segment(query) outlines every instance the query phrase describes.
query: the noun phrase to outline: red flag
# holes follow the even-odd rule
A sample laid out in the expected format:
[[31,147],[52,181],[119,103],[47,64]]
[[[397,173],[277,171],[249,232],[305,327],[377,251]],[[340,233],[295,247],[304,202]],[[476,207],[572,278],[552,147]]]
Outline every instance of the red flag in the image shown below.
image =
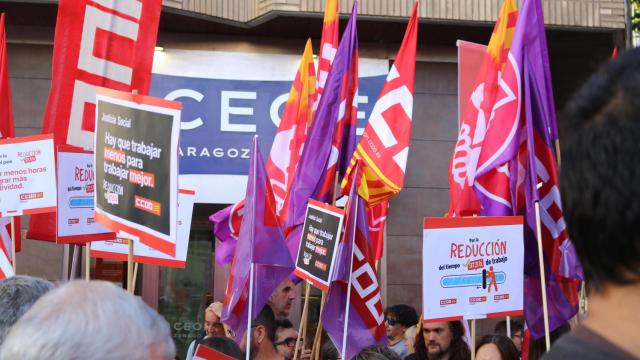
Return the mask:
[[[12,101],[8,69],[6,34],[5,25],[5,13],[0,14],[0,139],[15,137],[15,133],[12,106]],[[4,244],[7,251],[7,255],[10,260],[11,254],[11,249],[9,246],[11,242],[10,234],[11,230],[11,226],[9,220],[5,226],[6,231],[0,231],[0,237]],[[15,230],[15,243],[16,251],[19,251],[21,246],[20,227],[20,217],[14,217]]]
[[[510,194],[496,193],[499,189],[508,189],[510,186],[502,186],[508,179],[501,169],[495,169],[494,164],[500,160],[506,143],[505,138],[512,140],[508,136],[517,124],[518,116],[511,116],[515,111],[519,111],[517,98],[510,87],[514,75],[513,68],[508,66],[509,61],[508,57],[517,19],[517,8],[514,0],[505,0],[494,28],[481,70],[478,74],[475,88],[469,100],[469,104],[460,127],[457,144],[449,166],[450,204],[449,215],[466,215],[479,214],[480,208],[473,186],[486,190],[487,197],[502,199]],[[486,169],[491,170],[484,176],[484,180],[493,179],[492,182],[476,183],[476,174]],[[491,126],[492,132],[487,131]],[[509,120],[513,124],[506,124]],[[504,202],[510,203],[510,199]]]
[[388,209],[388,200],[373,206],[367,209],[370,236],[372,244],[372,249],[375,263],[383,257],[384,243],[384,231]]
[[389,73],[361,138],[350,162],[345,179],[342,183],[342,189],[343,193],[349,189],[351,180],[351,172],[357,161],[361,161],[363,174],[365,181],[361,182],[358,192],[364,199],[370,205],[389,199],[400,191],[404,184],[405,171],[409,148],[412,119],[417,37],[417,12],[418,2],[416,2],[406,30],[404,38],[394,63]]
[[327,0],[325,10],[323,22],[323,27],[320,45],[319,53],[317,77],[318,80],[316,84],[317,89],[316,93],[316,97],[313,108],[314,112],[316,109],[325,86],[328,75],[332,67],[333,61],[337,52],[339,41],[339,7],[338,0]]
[[[43,133],[54,133],[55,145],[70,145],[89,149],[93,149],[93,136],[95,116],[95,87],[99,86],[126,92],[137,90],[139,94],[147,95],[150,87],[152,64],[162,3],[162,0],[146,0],[113,2],[82,0],[60,0],[55,34],[52,73],[52,82],[43,124]],[[53,241],[55,237],[55,213],[32,216],[27,237],[33,239]]]

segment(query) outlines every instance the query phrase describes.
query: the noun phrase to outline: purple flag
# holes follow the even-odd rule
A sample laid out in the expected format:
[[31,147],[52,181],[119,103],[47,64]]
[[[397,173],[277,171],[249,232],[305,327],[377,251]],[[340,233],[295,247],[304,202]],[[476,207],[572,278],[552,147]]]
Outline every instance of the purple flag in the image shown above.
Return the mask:
[[[222,321],[231,327],[235,331],[238,341],[245,332],[247,327],[249,303],[253,317],[258,315],[272,293],[278,286],[293,270],[295,266],[286,246],[283,235],[276,212],[275,200],[267,176],[262,156],[259,149],[256,136],[254,142],[245,200],[245,208],[224,302]],[[253,279],[253,290],[249,296],[250,269],[254,268]]]
[[220,245],[217,246],[215,250],[215,258],[217,263],[222,266],[232,262],[233,256],[237,242],[237,238],[233,233],[231,229],[231,216],[232,210],[235,205],[229,205],[229,206],[209,216],[209,220],[212,224],[212,230],[216,237],[220,241]]
[[[293,182],[289,207],[289,216],[284,228],[288,230],[287,243],[293,257],[297,253],[308,200],[312,198],[324,202],[331,201],[332,191],[326,191],[327,177],[333,178],[333,174],[328,174],[327,170],[331,162],[336,162],[340,157],[340,149],[331,146],[336,132],[338,120],[344,117],[344,112],[350,108],[351,102],[345,100],[353,90],[348,87],[353,86],[353,82],[349,81],[349,75],[357,64],[354,60],[357,48],[356,18],[357,8],[357,1],[355,1],[353,7],[351,16],[341,40],[321,98],[314,116]],[[347,128],[346,133],[351,134],[351,129]]]
[[[337,249],[335,266],[322,314],[322,321],[329,336],[342,355],[342,359],[349,359],[353,357],[366,347],[374,345],[386,345],[386,334],[384,324],[384,310],[382,305],[375,267],[374,253],[369,235],[369,227],[367,219],[366,204],[357,194],[358,181],[352,181],[346,212],[345,230]],[[354,179],[359,179],[359,164],[354,173]]]
[[524,118],[523,131],[524,144],[520,149],[517,168],[524,168],[524,179],[513,176],[520,185],[513,185],[517,192],[524,195],[524,208],[519,208],[520,213],[525,215],[527,226],[525,230],[525,282],[524,293],[525,319],[533,337],[538,338],[544,336],[544,329],[536,228],[535,202],[539,202],[545,263],[544,263],[550,330],[552,331],[566,322],[578,312],[578,288],[582,275],[582,269],[568,235],[563,217],[558,183],[557,166],[553,142],[557,137],[557,127],[551,82],[542,8],[540,0],[525,0],[519,15],[511,50],[523,76],[522,86]]

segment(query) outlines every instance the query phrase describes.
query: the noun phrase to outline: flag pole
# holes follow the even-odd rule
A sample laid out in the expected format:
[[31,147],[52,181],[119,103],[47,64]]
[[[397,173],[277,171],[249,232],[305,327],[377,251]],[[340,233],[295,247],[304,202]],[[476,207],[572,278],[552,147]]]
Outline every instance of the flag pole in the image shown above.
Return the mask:
[[470,334],[471,340],[470,338],[471,344],[471,360],[475,360],[476,342],[476,319],[472,319],[471,322],[471,336]]
[[546,290],[546,279],[544,265],[543,246],[542,241],[541,222],[539,201],[535,201],[535,206],[536,220],[537,234],[538,256],[540,272],[540,278],[542,295],[543,313],[544,322],[545,338],[546,351],[549,351],[550,347],[550,336],[549,323],[548,308]]
[[[346,355],[347,335],[348,328],[349,322],[350,302],[352,282],[353,254],[353,249],[355,245],[355,240],[356,232],[354,228],[353,234],[351,248],[352,246],[352,253],[350,257],[349,279],[347,289],[347,294],[345,312],[344,328],[343,333],[342,350],[341,354],[343,359],[347,359]],[[349,201],[355,201],[354,208],[354,227],[356,226],[357,220],[357,211],[358,205],[357,194],[355,199],[349,199]]]
[[506,329],[507,337],[511,338],[511,318],[512,317],[508,316],[506,318]]
[[252,319],[252,308],[254,277],[254,264],[252,260],[250,263],[250,273],[249,286],[248,309],[248,323],[246,333],[246,356],[245,360],[250,360],[251,344],[252,344],[251,339],[251,335],[252,329],[251,325]]
[[[293,360],[297,360],[299,349],[298,345],[302,336],[302,337],[303,341],[306,339],[306,330],[308,319],[308,310],[310,291],[310,286],[308,281],[305,281],[305,298],[303,308],[302,317],[301,319],[294,352]],[[303,337],[302,335],[304,330],[305,333]]]
[[133,278],[134,252],[134,244],[133,239],[128,239],[128,246],[127,269],[127,290],[129,294],[134,294],[133,282]]
[[90,281],[90,272],[91,268],[90,263],[91,265],[90,252],[90,242],[85,243],[85,279],[86,281]]
[[16,234],[15,223],[15,216],[14,218],[12,215],[10,225],[11,223],[11,229],[12,257],[12,263],[14,274],[17,274],[16,267],[16,243],[15,238],[16,240],[15,232]]

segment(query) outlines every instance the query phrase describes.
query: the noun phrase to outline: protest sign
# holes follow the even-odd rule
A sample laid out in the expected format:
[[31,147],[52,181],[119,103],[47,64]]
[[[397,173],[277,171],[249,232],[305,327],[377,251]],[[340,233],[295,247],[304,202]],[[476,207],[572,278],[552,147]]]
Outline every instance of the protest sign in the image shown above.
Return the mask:
[[52,212],[56,209],[56,201],[55,165],[53,136],[49,134],[0,140],[0,165],[2,165],[0,173],[0,217]]
[[[195,191],[180,189],[178,199],[178,222],[177,231],[176,254],[172,257],[143,244],[137,244],[134,248],[134,261],[143,264],[152,264],[170,267],[183,268],[186,266],[186,262],[188,250],[190,229],[195,197]],[[95,241],[91,243],[91,257],[123,261],[127,261],[128,251],[128,244],[127,240],[121,239],[106,241]]]
[[423,236],[423,321],[433,322],[492,317],[517,316],[522,315],[523,305],[523,270],[524,266],[523,223],[522,217],[474,217],[472,218],[425,218]]
[[303,228],[302,237],[300,242],[294,274],[299,277],[308,281],[318,288],[324,291],[328,291],[329,283],[334,266],[336,246],[340,239],[342,229],[344,214],[344,210],[329,205],[312,199],[310,199],[308,205]]
[[96,168],[95,216],[97,221],[115,232],[122,231],[146,245],[172,256],[175,256],[176,229],[177,219],[176,211],[178,188],[178,140],[181,103],[141,95],[125,93],[98,87],[96,102],[95,160]]
[[234,358],[215,350],[201,344],[198,344],[193,357],[193,360],[234,360]]
[[115,233],[95,222],[94,211],[95,173],[93,152],[83,150],[78,148],[66,146],[60,146],[58,150],[57,163],[57,170],[58,178],[57,185],[58,189],[57,226],[57,243],[80,243],[98,240],[115,240]]

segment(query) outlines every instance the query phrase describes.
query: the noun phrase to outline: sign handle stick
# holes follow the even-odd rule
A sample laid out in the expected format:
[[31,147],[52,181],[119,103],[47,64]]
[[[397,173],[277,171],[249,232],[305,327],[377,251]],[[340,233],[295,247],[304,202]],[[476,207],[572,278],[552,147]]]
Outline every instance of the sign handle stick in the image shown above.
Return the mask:
[[[300,343],[301,336],[303,340],[306,339],[306,330],[308,319],[308,310],[310,291],[310,286],[308,280],[305,283],[305,298],[304,302],[302,315],[301,319],[294,353],[293,360],[297,360],[298,353],[299,347],[296,345]],[[303,332],[305,333],[303,337]]]
[[134,252],[134,243],[132,239],[128,239],[128,247],[127,270],[127,290],[129,294],[134,294],[133,281],[133,270],[134,260],[133,256]]
[[472,319],[471,322],[471,336],[470,334],[471,340],[471,360],[475,360],[476,344],[476,319]]
[[17,274],[16,267],[16,243],[15,238],[16,240],[15,232],[16,234],[15,223],[15,216],[14,218],[12,215],[10,225],[11,223],[11,229],[12,257],[12,263],[14,274]]
[[246,356],[245,360],[251,360],[250,356],[251,348],[250,344],[252,344],[251,340],[252,326],[251,328],[252,316],[253,316],[252,311],[253,292],[254,282],[254,264],[252,260],[250,263],[250,275],[249,286],[248,309],[248,323],[246,333],[246,339],[247,349]]
[[133,277],[132,281],[133,289],[135,289],[137,281],[137,277],[138,273],[139,264],[138,262],[134,262],[133,273]]
[[81,250],[80,245],[74,244],[73,247],[73,254],[71,266],[71,269],[68,280],[74,280],[77,272],[78,266],[82,265],[77,263],[79,263],[80,254]]
[[561,156],[559,139],[556,139],[554,143],[555,145],[556,152],[557,168],[559,171],[561,164]]
[[545,337],[546,351],[549,351],[550,347],[550,336],[549,323],[548,308],[546,290],[546,279],[544,265],[544,261],[542,239],[541,223],[539,202],[537,200],[535,203],[536,221],[537,233],[538,255],[540,274],[541,289],[542,295],[543,311],[544,321]]
[[506,318],[506,329],[507,337],[511,338],[511,318],[512,317],[508,316]]
[[90,281],[91,262],[90,253],[90,242],[85,243],[85,279],[86,281]]
[[[322,332],[323,330],[322,319],[320,315],[316,331],[314,338],[312,349],[312,359],[320,359],[320,351],[322,336]],[[325,294],[323,291],[321,298],[320,314],[321,316],[324,306]]]

